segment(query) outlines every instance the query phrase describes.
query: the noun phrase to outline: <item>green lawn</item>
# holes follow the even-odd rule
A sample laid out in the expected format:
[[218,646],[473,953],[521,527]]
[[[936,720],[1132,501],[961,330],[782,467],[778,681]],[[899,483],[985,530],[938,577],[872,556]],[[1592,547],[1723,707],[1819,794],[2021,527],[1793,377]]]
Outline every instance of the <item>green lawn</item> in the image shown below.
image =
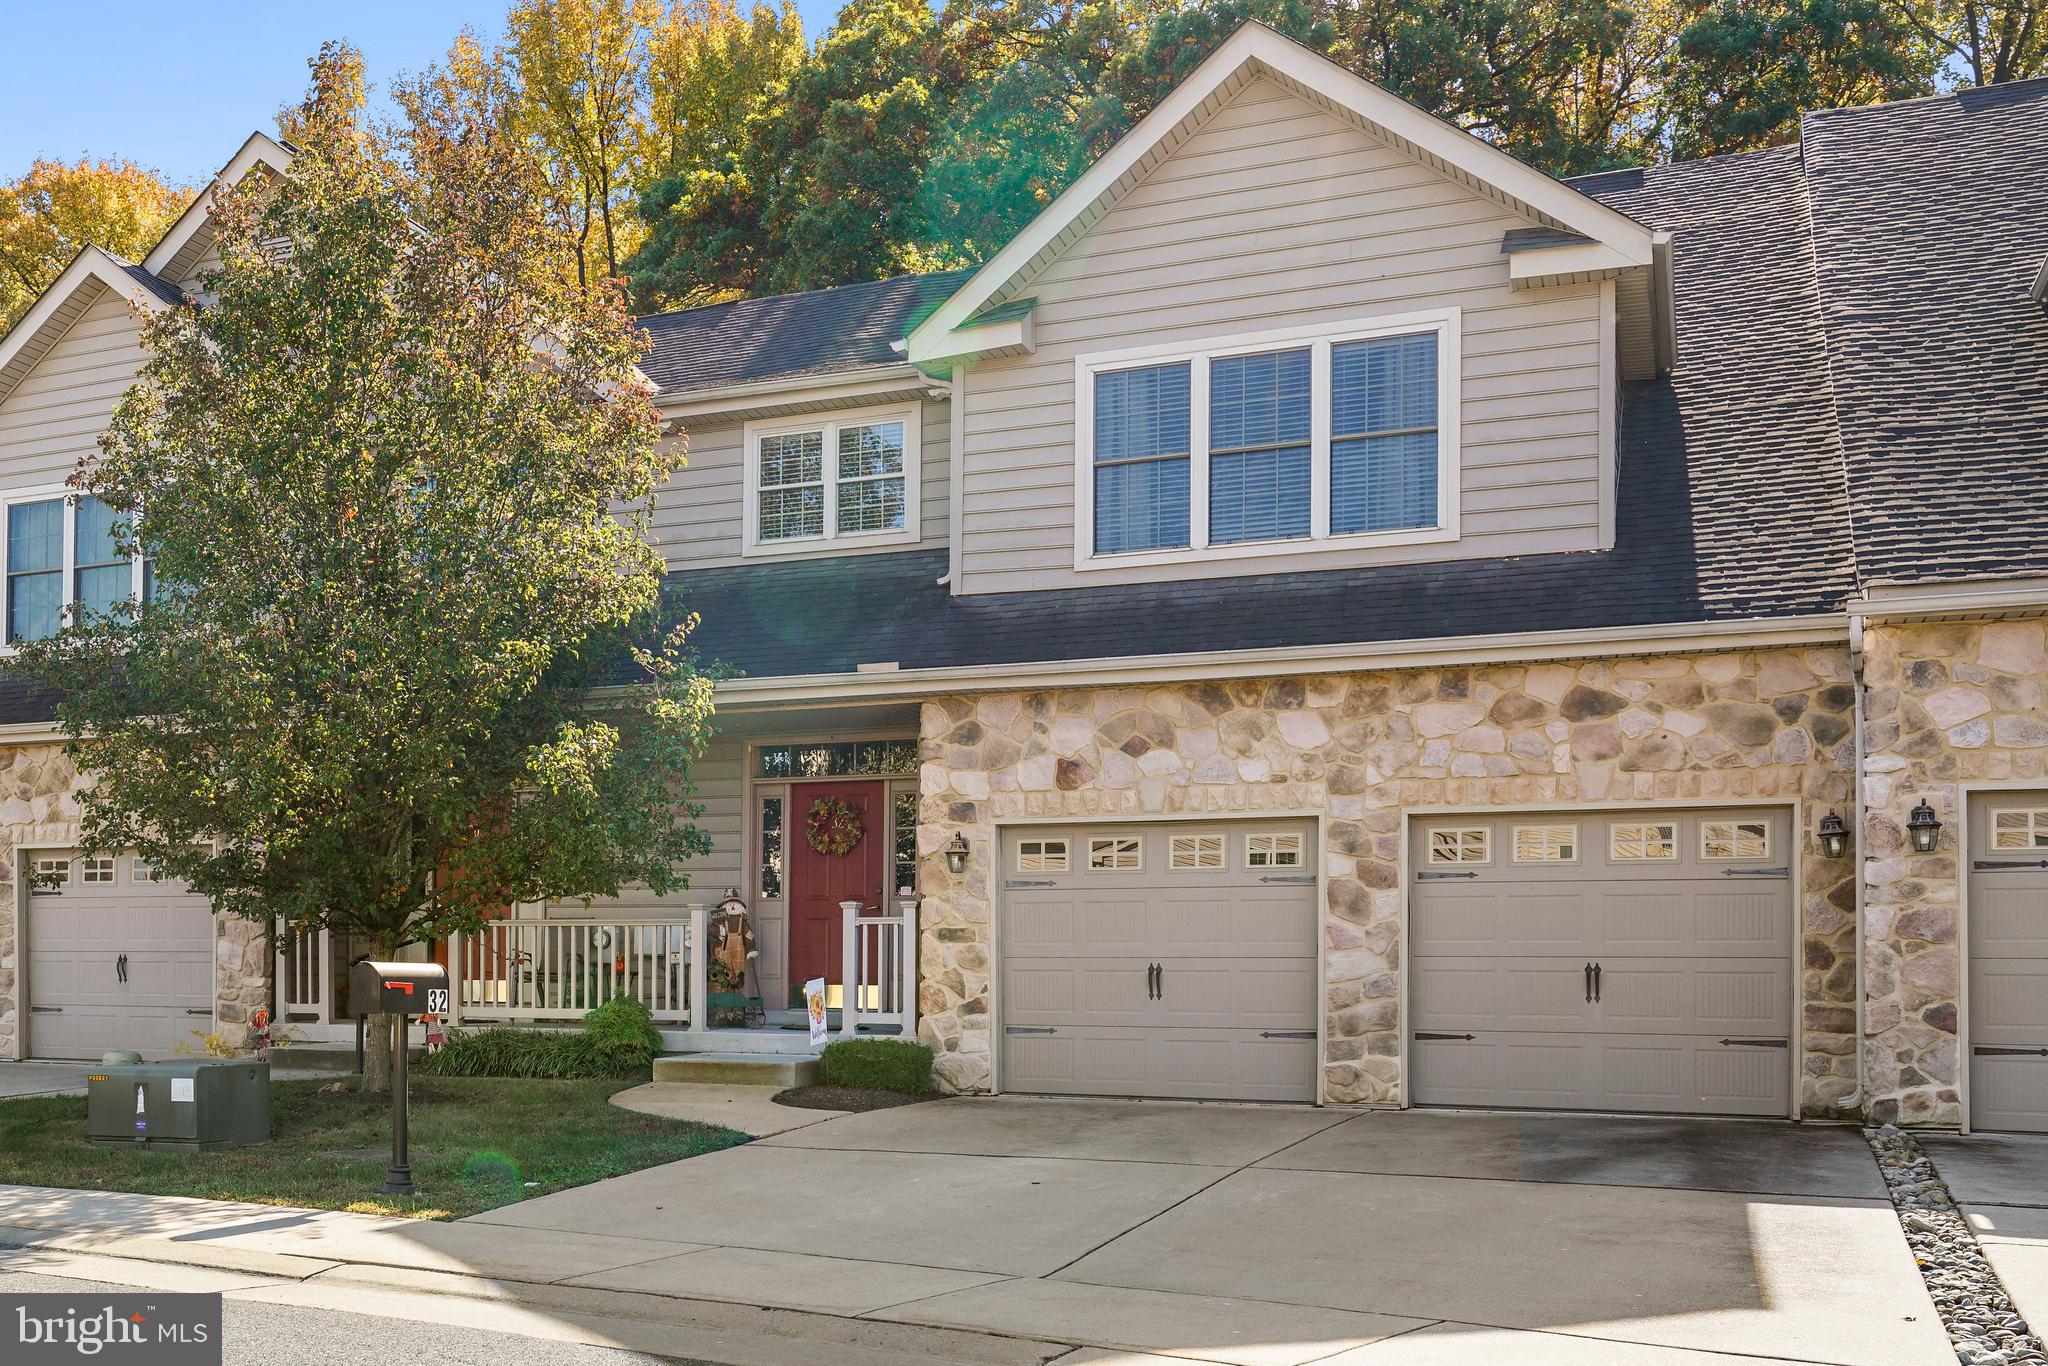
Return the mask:
[[747,1136],[726,1129],[632,1113],[607,1104],[607,1097],[635,1083],[616,1081],[552,1081],[425,1077],[413,1080],[410,1131],[415,1197],[395,1200],[378,1194],[389,1158],[389,1099],[318,1095],[322,1081],[277,1082],[272,1088],[273,1141],[265,1146],[190,1153],[93,1146],[84,1139],[86,1102],[82,1095],[0,1101],[0,1182],[245,1201],[438,1219],[460,1217],[535,1196],[743,1143]]

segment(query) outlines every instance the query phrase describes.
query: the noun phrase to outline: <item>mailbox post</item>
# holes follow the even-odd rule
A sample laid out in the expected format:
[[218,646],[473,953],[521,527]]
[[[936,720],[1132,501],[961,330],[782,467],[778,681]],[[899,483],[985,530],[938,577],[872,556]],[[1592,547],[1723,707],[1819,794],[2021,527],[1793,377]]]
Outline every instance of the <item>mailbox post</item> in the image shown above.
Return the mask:
[[388,1195],[413,1195],[409,1158],[408,1115],[408,1050],[410,1021],[421,1014],[447,1015],[449,989],[446,969],[436,963],[358,962],[351,973],[351,1002],[356,1004],[358,1015],[387,1014],[394,1016],[392,1076],[392,1160],[381,1192]]

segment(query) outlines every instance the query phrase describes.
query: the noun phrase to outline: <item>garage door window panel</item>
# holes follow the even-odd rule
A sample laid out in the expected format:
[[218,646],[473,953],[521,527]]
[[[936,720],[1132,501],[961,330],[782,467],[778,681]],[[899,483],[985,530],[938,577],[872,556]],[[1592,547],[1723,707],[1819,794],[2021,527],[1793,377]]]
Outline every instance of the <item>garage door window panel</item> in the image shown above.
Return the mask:
[[1993,851],[2005,851],[2048,848],[2048,807],[2009,808],[1993,810],[1991,843]]
[[1678,857],[1677,826],[1672,823],[1615,822],[1609,826],[1609,858],[1616,862],[1676,861]]
[[1431,828],[1427,835],[1427,862],[1433,866],[1464,866],[1487,865],[1491,863],[1491,830],[1483,826]]
[[1700,844],[1702,860],[1727,861],[1767,860],[1772,854],[1771,823],[1767,821],[1705,820],[1700,825]]
[[1067,872],[1069,867],[1068,842],[1064,839],[1033,839],[1019,841],[1015,861],[1015,869],[1019,873]]
[[1517,864],[1576,864],[1579,860],[1579,830],[1576,824],[1547,824],[1515,825],[1513,833],[1513,861]]
[[1089,844],[1089,867],[1091,871],[1122,872],[1138,872],[1143,870],[1143,840],[1134,834],[1091,838]]
[[1169,868],[1174,871],[1214,871],[1225,867],[1225,836],[1218,835],[1182,836],[1176,835],[1170,841]]
[[1303,840],[1300,834],[1254,834],[1247,837],[1246,866],[1253,870],[1294,869],[1301,867],[1303,862]]

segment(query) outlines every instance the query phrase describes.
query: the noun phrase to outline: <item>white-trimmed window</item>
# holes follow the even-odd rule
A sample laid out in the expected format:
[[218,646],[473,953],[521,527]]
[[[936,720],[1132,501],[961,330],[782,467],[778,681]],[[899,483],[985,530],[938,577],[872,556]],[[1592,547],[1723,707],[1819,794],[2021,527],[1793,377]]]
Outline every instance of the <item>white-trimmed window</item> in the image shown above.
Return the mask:
[[98,499],[53,488],[12,495],[5,500],[5,640],[8,645],[55,635],[76,607],[102,613],[120,602],[134,600],[141,589],[142,570],[135,560],[117,553],[114,527],[122,518]]
[[1051,839],[1033,838],[1018,841],[1014,870],[1020,873],[1047,872],[1066,872],[1069,866],[1069,844],[1065,838]]
[[1512,857],[1516,864],[1572,864],[1579,860],[1579,828],[1576,823],[1517,825],[1513,826]]
[[39,856],[32,859],[32,894],[53,894],[61,891],[70,881],[70,859],[58,856]]
[[1094,871],[1142,871],[1142,839],[1136,835],[1112,835],[1089,838],[1089,868]]
[[1992,813],[1991,848],[1995,850],[2012,850],[2048,848],[2048,807],[1995,808]]
[[1771,853],[1771,823],[1767,820],[1709,820],[1702,822],[1700,829],[1701,858],[1713,860],[1744,860],[1769,858]]
[[113,884],[116,880],[116,860],[111,857],[88,857],[80,860],[81,872],[81,882],[85,884]]
[[1303,837],[1299,832],[1250,834],[1247,838],[1246,863],[1247,869],[1276,868],[1299,868],[1302,864],[1304,849]]
[[1225,835],[1175,835],[1170,838],[1169,869],[1176,871],[1222,870],[1225,866]]
[[1076,566],[1081,569],[1198,559],[1219,559],[1368,544],[1445,541],[1457,539],[1459,311],[1455,309],[1217,339],[1207,345],[1147,348],[1077,357]]
[[1676,825],[1670,822],[1612,822],[1609,827],[1611,860],[1617,862],[1642,861],[1674,861],[1678,856]]
[[159,883],[163,881],[162,869],[148,860],[140,857],[131,858],[131,869],[130,874],[131,882],[138,885]]
[[916,540],[919,534],[919,409],[913,407],[869,410],[747,424],[744,430],[746,486],[744,551],[748,554],[771,554],[829,544],[883,544]]
[[1433,866],[1456,865],[1483,865],[1491,862],[1490,829],[1485,826],[1431,827],[1427,837],[1427,862]]

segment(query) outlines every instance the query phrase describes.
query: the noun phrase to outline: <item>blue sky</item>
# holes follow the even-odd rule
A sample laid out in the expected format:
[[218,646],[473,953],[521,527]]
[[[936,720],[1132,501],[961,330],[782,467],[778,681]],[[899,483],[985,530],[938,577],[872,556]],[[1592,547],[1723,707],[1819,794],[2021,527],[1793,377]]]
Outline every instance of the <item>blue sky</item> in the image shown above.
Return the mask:
[[[253,129],[273,130],[275,110],[304,92],[307,59],[327,37],[342,37],[364,49],[372,80],[382,86],[394,73],[417,70],[438,59],[465,24],[494,39],[501,34],[507,0],[345,0],[341,3],[126,0],[0,0],[11,55],[0,88],[0,179],[16,176],[38,155],[73,160],[85,153],[135,160],[180,181],[197,184],[219,167]],[[816,40],[839,7],[839,0],[798,0],[807,35]]]

